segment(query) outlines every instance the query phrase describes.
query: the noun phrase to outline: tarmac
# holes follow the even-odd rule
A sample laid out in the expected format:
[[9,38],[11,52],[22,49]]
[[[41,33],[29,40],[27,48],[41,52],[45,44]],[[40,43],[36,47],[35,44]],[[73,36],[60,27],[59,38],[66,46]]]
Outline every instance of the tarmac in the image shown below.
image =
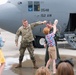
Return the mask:
[[[20,44],[20,40],[19,38],[19,43],[18,48],[15,44],[15,34],[9,32],[4,30],[0,29],[2,35],[5,40],[5,44],[3,48],[2,49],[3,52],[6,60],[6,64],[2,75],[10,75],[8,74],[15,75],[35,75],[36,71],[37,70],[33,68],[33,65],[31,60],[30,59],[28,51],[26,49],[25,56],[24,57],[22,66],[24,67],[20,68],[15,68],[15,67],[18,63],[19,49]],[[71,47],[68,43],[67,41],[58,41],[59,53],[62,60],[69,59],[71,59],[71,57],[74,64],[74,72],[75,74],[73,75],[76,75],[76,50],[71,48]],[[37,62],[38,67],[44,66],[45,61],[44,63],[46,49],[44,48],[35,48],[35,51],[34,51]],[[52,68],[50,68],[50,71],[52,71]]]

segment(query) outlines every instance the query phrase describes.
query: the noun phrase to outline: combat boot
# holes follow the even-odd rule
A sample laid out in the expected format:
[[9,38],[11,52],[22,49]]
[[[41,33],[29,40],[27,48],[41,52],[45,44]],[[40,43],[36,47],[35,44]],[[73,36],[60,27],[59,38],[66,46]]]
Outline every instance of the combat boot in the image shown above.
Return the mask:
[[34,69],[38,69],[38,66],[36,65],[36,61],[33,61]]
[[22,66],[22,61],[19,60],[19,64],[14,68],[21,68]]
[[18,64],[15,68],[21,68],[22,66],[22,64]]

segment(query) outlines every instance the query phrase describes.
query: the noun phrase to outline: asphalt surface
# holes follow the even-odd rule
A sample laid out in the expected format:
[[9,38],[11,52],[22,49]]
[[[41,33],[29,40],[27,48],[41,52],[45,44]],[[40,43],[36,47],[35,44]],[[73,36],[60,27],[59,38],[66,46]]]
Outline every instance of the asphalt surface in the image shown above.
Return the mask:
[[[6,60],[6,64],[2,75],[10,75],[8,74],[15,75],[35,75],[36,69],[33,69],[33,65],[30,59],[28,51],[26,49],[24,60],[23,58],[23,62],[22,66],[24,67],[16,69],[15,67],[18,63],[19,50],[18,52],[19,48],[20,42],[17,48],[14,41],[15,39],[15,34],[9,32],[1,29],[2,30],[0,30],[2,35],[5,40],[5,44],[3,48],[2,49],[3,52]],[[74,64],[74,69],[75,75],[76,75],[76,50],[71,48],[71,46],[66,42],[68,41],[60,41],[58,42],[59,52],[60,56],[62,60],[69,59],[73,58],[72,59]],[[35,48],[35,53],[34,51],[37,62],[37,64],[39,67],[44,66],[44,62],[45,54],[46,49],[44,48],[39,49],[41,48]],[[50,68],[50,72],[52,69],[53,68]]]

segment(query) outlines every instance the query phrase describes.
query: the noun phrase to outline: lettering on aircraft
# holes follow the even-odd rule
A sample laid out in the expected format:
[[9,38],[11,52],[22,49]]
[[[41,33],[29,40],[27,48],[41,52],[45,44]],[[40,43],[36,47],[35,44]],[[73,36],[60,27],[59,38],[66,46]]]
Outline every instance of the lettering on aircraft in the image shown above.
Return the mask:
[[52,14],[47,14],[47,17],[52,17]]
[[52,14],[41,14],[41,17],[52,17]]
[[41,12],[49,12],[49,9],[43,8],[42,7]]
[[46,17],[46,14],[41,14],[41,17]]

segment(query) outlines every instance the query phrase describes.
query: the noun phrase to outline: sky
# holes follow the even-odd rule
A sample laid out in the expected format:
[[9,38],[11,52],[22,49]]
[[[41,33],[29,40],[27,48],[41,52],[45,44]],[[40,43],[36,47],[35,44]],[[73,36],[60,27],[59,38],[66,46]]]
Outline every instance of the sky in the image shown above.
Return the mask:
[[0,5],[6,3],[8,1],[6,0],[0,0]]

